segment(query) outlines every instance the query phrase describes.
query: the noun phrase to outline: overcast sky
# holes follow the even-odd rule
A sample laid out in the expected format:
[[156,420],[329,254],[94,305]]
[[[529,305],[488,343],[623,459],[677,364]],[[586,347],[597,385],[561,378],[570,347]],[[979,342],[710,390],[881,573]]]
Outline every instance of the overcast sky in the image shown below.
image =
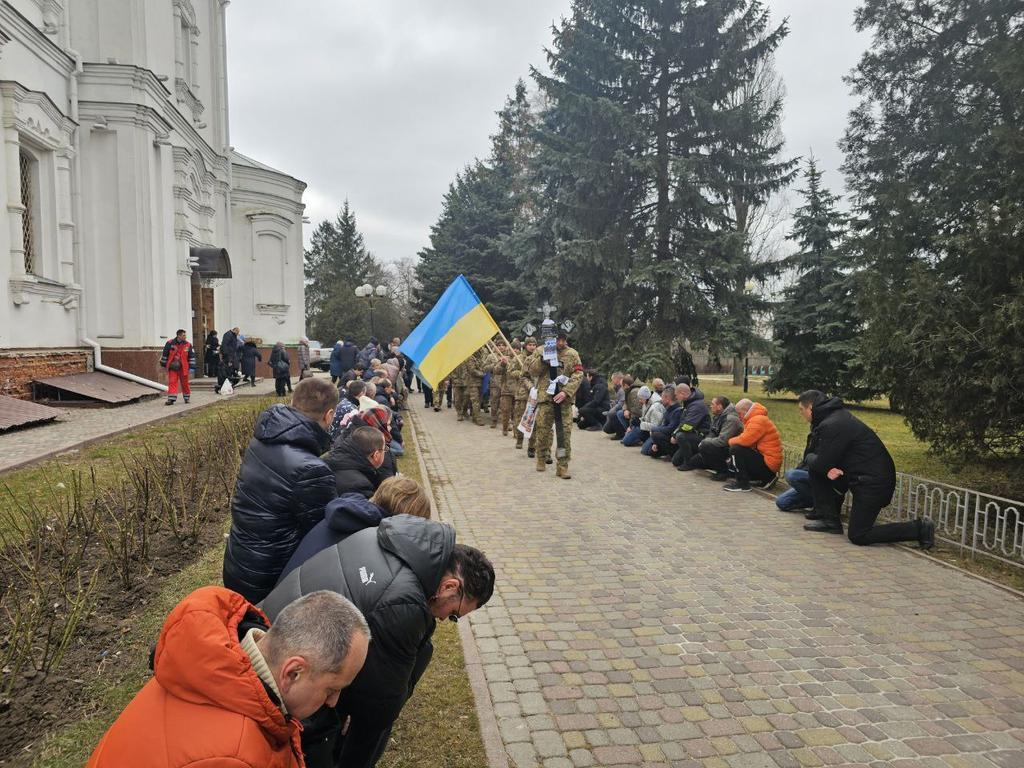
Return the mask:
[[[475,157],[487,155],[499,108],[519,77],[528,78],[529,65],[545,66],[543,48],[550,44],[552,24],[568,11],[570,0],[304,0],[282,4],[279,0],[243,0],[228,8],[228,46],[232,144],[241,152],[308,182],[306,240],[317,221],[334,216],[348,197],[370,250],[385,261],[413,255],[428,242],[429,228],[440,212],[441,197],[457,171]],[[787,91],[784,131],[790,154],[804,156],[814,151],[834,192],[841,192],[839,141],[852,103],[842,77],[854,66],[868,41],[853,30],[852,19],[858,0],[766,0],[776,19],[789,18],[791,31],[776,57]]]

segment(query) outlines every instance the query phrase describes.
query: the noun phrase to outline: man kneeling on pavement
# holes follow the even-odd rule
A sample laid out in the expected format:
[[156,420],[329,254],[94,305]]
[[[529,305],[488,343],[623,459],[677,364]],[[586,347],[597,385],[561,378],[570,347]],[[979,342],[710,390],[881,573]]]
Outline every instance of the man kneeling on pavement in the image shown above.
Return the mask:
[[777,480],[777,473],[782,466],[783,452],[781,437],[776,425],[769,419],[767,409],[762,405],[745,398],[736,403],[736,411],[743,420],[743,431],[728,441],[737,474],[736,480],[724,486],[724,490],[734,492],[750,492],[753,482],[765,489],[771,488]]

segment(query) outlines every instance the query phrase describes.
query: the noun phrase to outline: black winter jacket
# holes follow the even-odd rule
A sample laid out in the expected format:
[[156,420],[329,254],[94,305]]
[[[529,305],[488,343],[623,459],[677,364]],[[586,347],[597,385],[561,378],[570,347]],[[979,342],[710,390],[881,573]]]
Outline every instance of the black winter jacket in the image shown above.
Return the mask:
[[224,332],[221,340],[220,349],[220,355],[222,360],[226,365],[238,367],[240,362],[241,344],[233,331],[229,330]]
[[683,403],[678,432],[696,432],[703,436],[707,434],[711,426],[711,416],[703,393],[698,389],[693,389],[690,396]]
[[293,570],[321,551],[339,543],[352,534],[365,528],[378,526],[385,516],[385,511],[359,493],[345,493],[326,505],[324,519],[311,529],[303,539],[282,572],[281,581]]
[[358,493],[367,498],[371,497],[385,477],[372,466],[366,456],[358,451],[349,439],[336,441],[329,452],[324,458],[334,475],[337,494]]
[[323,518],[325,505],[336,496],[334,474],[319,456],[330,444],[329,436],[319,425],[289,406],[275,404],[260,415],[242,463],[232,500],[232,522],[224,559],[223,578],[226,587],[241,594],[252,603],[259,602],[270,592],[292,554],[305,534]]
[[891,456],[875,432],[849,412],[839,398],[831,398],[812,407],[812,430],[804,460],[810,471],[824,475],[832,468],[837,467],[843,471],[845,479],[852,488],[860,487],[891,491],[895,484],[895,466]]
[[590,394],[588,402],[584,405],[601,412],[608,411],[610,402],[609,397],[609,389],[606,381],[603,376],[595,375],[590,384]]
[[[455,544],[455,531],[446,524],[407,515],[385,518],[378,527],[358,531],[336,545],[318,553],[287,575],[260,606],[273,621],[284,607],[305,594],[322,589],[338,592],[353,602],[366,617],[372,636],[366,663],[351,685],[341,695],[336,709],[339,721],[352,718],[337,764],[350,768],[372,766],[381,743],[432,656],[431,637],[437,623],[430,610],[428,599],[436,593]],[[310,727],[303,735],[305,739],[324,738]]]

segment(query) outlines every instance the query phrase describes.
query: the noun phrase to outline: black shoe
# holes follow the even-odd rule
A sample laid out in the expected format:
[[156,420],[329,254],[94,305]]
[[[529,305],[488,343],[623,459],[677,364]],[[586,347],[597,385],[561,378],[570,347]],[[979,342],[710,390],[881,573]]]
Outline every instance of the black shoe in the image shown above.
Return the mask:
[[535,458],[536,456],[535,449],[531,448],[529,448],[527,454],[528,458]]
[[220,394],[220,389],[219,387],[215,387],[213,390],[215,394]]
[[694,470],[694,468],[684,463],[684,464],[676,466],[677,471],[685,472]]
[[747,482],[742,482],[737,480],[727,484],[722,489],[729,492],[748,492],[752,491],[751,485]]
[[778,480],[778,474],[773,474],[769,479],[761,483],[759,487],[765,490],[769,490],[774,487]]
[[841,522],[837,520],[818,519],[807,523],[803,526],[804,530],[812,532],[817,532],[839,534],[843,534],[843,527]]
[[553,464],[553,460],[549,457],[545,460],[545,463],[549,465],[552,464]]
[[165,401],[165,405],[168,406],[172,405],[176,402],[174,398],[169,398]]
[[189,396],[185,396],[182,401],[186,404],[188,404],[190,401]]
[[812,509],[804,514],[805,518],[810,521],[816,521],[826,519],[825,516]]
[[920,522],[919,545],[921,550],[928,550],[933,548],[935,544],[935,524],[931,519],[925,518],[921,518]]
[[711,474],[709,479],[716,482],[724,482],[730,479],[731,475],[727,472],[716,472]]

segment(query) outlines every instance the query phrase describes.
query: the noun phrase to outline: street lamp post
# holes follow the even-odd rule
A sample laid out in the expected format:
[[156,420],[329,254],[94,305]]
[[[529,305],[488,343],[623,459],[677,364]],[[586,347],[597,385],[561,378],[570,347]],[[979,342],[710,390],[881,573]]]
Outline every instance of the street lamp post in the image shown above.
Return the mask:
[[367,299],[369,304],[369,315],[371,336],[376,337],[373,314],[373,301],[374,297],[383,298],[387,295],[387,287],[383,285],[372,286],[368,283],[355,288],[354,292],[357,297]]

